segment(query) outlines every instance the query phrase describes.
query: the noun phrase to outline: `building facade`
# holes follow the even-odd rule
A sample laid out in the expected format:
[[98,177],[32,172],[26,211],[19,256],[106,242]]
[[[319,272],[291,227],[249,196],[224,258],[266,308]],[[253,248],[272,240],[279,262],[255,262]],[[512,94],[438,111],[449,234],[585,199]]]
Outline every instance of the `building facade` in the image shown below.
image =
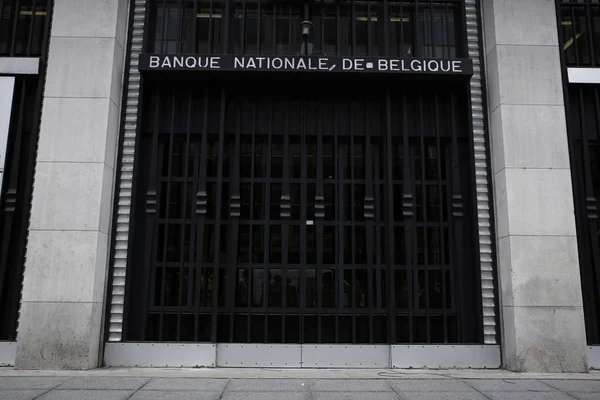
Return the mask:
[[577,372],[600,367],[600,253],[598,233],[600,98],[600,2],[567,0],[476,0],[294,1],[244,0],[0,0],[0,155],[3,167],[0,218],[0,364],[27,369],[138,366],[341,368],[505,368],[516,371]]

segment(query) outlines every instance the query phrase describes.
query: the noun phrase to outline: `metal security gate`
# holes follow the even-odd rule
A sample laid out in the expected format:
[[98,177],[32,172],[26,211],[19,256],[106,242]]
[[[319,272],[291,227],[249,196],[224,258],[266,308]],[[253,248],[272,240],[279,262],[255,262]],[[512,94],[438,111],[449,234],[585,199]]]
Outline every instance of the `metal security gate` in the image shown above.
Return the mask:
[[129,313],[126,319],[126,334],[129,341],[282,343],[471,343],[479,341],[476,271],[473,260],[472,212],[467,124],[464,100],[453,85],[440,90],[396,84],[394,88],[372,90],[373,83],[323,87],[323,82],[314,82],[314,94],[301,94],[306,82],[296,86],[290,82],[277,88],[230,84],[211,84],[154,83],[148,93],[142,135],[142,156],[137,201],[136,254],[143,255],[134,261]]
[[[306,365],[341,366],[401,367],[405,366],[492,367],[500,364],[497,341],[486,136],[483,120],[477,3],[473,0],[293,1],[247,0],[135,0],[130,21],[131,30],[118,183],[105,360],[108,365],[209,365],[239,365],[241,359],[256,361],[257,350],[266,366],[298,366],[314,355],[331,359],[321,364],[314,359]],[[233,56],[296,56],[308,49],[317,57],[394,57],[455,60],[468,57],[476,63],[471,81],[461,78],[378,79],[364,74],[348,80],[336,73],[317,75],[257,73],[144,73],[140,55]],[[301,36],[300,23],[307,20],[314,26],[308,47]],[[449,343],[462,346],[423,345]]]

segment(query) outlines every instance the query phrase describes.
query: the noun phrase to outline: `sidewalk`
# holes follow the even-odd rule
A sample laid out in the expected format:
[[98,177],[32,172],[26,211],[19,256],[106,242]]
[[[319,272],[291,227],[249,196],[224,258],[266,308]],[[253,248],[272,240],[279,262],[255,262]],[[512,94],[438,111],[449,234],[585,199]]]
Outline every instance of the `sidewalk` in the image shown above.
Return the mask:
[[430,371],[404,370],[317,370],[239,369],[136,369],[122,368],[100,369],[89,371],[18,371],[8,368],[0,368],[0,400],[123,400],[127,399],[144,400],[276,400],[438,400],[574,400],[600,400],[600,373],[594,372],[587,374],[519,374],[498,370],[488,371],[470,370],[452,371],[448,370]]

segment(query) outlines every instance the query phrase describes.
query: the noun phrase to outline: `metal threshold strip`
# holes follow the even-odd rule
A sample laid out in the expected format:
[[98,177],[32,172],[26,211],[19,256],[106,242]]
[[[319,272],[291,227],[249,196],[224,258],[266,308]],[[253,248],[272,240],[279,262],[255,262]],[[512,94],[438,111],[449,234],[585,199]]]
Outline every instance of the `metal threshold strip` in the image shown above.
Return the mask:
[[107,343],[105,349],[105,367],[189,367],[273,368],[398,368],[457,369],[475,368],[482,369],[495,369],[501,366],[500,346],[496,345],[366,345],[339,344],[335,345],[299,344],[265,344],[157,343]]

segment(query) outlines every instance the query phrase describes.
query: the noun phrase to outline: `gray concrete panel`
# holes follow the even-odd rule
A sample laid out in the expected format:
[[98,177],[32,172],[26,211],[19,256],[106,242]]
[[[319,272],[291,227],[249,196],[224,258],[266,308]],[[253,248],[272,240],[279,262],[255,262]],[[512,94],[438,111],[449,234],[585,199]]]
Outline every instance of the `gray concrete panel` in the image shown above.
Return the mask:
[[217,400],[221,399],[221,392],[206,392],[184,391],[139,391],[130,398],[130,400]]
[[138,390],[148,382],[150,378],[122,378],[100,377],[74,377],[57,387],[56,390],[134,390]]
[[[242,392],[229,392],[222,395],[222,400],[278,400],[282,398],[282,393],[278,392],[250,392],[246,393]],[[311,400],[311,394],[309,393],[285,392],[284,396],[286,400]]]
[[505,380],[483,379],[481,380],[470,380],[465,382],[477,390],[483,392],[522,392],[526,391],[543,392],[554,392],[558,390],[541,382],[533,380]]
[[401,400],[489,400],[483,395],[479,393],[475,392],[407,392],[398,394]]
[[135,392],[124,390],[66,390],[58,391],[54,390],[45,394],[38,399],[41,400],[80,400],[84,399],[87,400],[127,400]]
[[325,380],[311,380],[309,384],[309,390],[313,392],[391,392],[392,389],[386,380],[343,380],[327,379]]
[[398,396],[393,393],[371,392],[354,393],[350,392],[313,392],[311,399],[314,400],[398,400]]
[[431,391],[440,392],[474,392],[475,390],[465,383],[459,380],[412,379],[407,379],[405,380],[398,380],[390,382],[389,383],[395,392],[399,393],[408,392]]
[[182,391],[186,390],[216,392],[222,392],[230,380],[224,379],[204,379],[182,378],[154,378],[147,383],[143,388],[143,390],[157,390],[161,391],[176,390]]
[[38,399],[40,395],[44,394],[47,390],[8,390],[4,391],[0,391],[0,400],[31,400]]
[[309,384],[307,380],[295,379],[262,379],[258,380],[252,379],[235,379],[230,381],[227,387],[227,391],[252,392],[307,392],[309,389]]

